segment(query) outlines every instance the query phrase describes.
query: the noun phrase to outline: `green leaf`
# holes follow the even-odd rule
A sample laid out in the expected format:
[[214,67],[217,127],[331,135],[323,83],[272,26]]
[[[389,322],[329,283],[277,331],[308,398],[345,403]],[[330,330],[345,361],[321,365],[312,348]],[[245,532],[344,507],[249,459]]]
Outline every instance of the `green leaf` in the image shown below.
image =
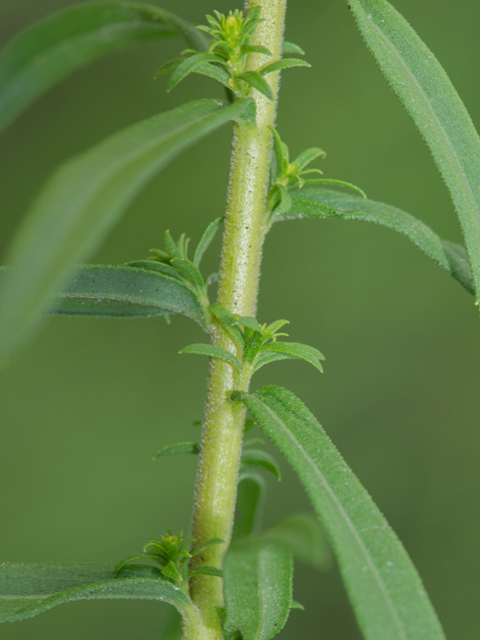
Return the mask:
[[360,220],[372,222],[387,227],[405,235],[420,249],[443,269],[461,283],[470,293],[474,293],[473,281],[465,250],[462,246],[442,239],[430,228],[417,218],[393,206],[352,195],[321,188],[306,187],[300,191],[295,193],[292,198],[292,207],[282,219],[307,218],[328,218],[337,217],[348,220]]
[[270,100],[274,99],[273,93],[269,85],[265,79],[257,72],[253,71],[247,71],[237,76],[237,79],[243,80],[245,82],[256,90],[261,93]]
[[238,317],[236,320],[236,324],[250,329],[254,332],[261,333],[259,334],[264,335],[262,329],[256,318],[252,317]]
[[156,453],[153,458],[155,460],[159,458],[173,455],[184,454],[200,454],[200,446],[198,443],[190,442],[184,442],[165,446]]
[[123,570],[123,575],[139,576],[113,579],[115,565],[106,564],[78,564],[32,563],[28,564],[4,563],[0,566],[0,622],[10,622],[32,617],[62,603],[77,600],[105,599],[158,600],[174,605],[187,620],[192,620],[195,614],[192,604],[183,591],[165,580],[157,578],[158,571],[150,567],[131,566]]
[[201,52],[193,55],[183,60],[183,62],[177,66],[173,72],[167,87],[167,91],[171,91],[182,80],[188,75],[196,70],[200,66],[212,62],[218,62],[222,59],[218,55]]
[[275,216],[281,217],[287,214],[290,210],[292,206],[292,197],[288,190],[281,184],[277,184],[276,187],[278,189],[280,196],[280,200],[279,204],[275,207]]
[[198,100],[139,123],[109,138],[89,151],[68,162],[56,172],[38,198],[14,240],[9,258],[12,268],[5,288],[3,305],[0,314],[0,357],[8,354],[31,333],[42,313],[47,310],[55,293],[63,287],[75,263],[83,260],[95,250],[145,184],[183,150],[231,119],[236,118],[249,106],[251,100],[241,100],[229,106],[224,106],[216,100]]
[[312,67],[309,63],[304,60],[293,58],[288,58],[279,60],[269,64],[262,68],[259,72],[262,76],[264,76],[273,72],[289,68],[298,67]]
[[237,319],[226,309],[217,303],[213,303],[209,308],[210,312],[218,319],[227,332],[237,343],[243,347],[245,344],[244,337],[241,330],[237,325]]
[[308,514],[296,513],[283,518],[261,536],[285,545],[293,554],[295,558],[306,564],[309,564],[322,571],[328,570],[331,566],[331,552],[324,533],[316,518]]
[[366,640],[401,640],[421,638],[427,640],[445,640],[444,634],[418,574],[401,543],[367,492],[343,459],[313,415],[295,395],[281,387],[267,386],[252,395],[235,391],[231,399],[241,400],[249,410],[265,432],[281,450],[301,480],[332,543],[349,596]]
[[268,343],[262,347],[262,351],[277,352],[288,355],[292,358],[301,359],[313,365],[318,371],[323,372],[321,361],[325,359],[321,352],[313,347],[299,343],[289,342],[282,342],[279,341]]
[[278,361],[296,359],[296,357],[285,353],[280,352],[266,351],[261,351],[257,356],[255,360],[255,367],[254,372],[258,371],[262,367],[268,364]]
[[[56,315],[106,317],[130,318],[163,316],[174,313],[180,313],[193,319],[206,329],[208,324],[208,319],[197,295],[186,285],[179,280],[154,271],[148,271],[127,266],[114,266],[78,266],[72,281],[61,294],[54,299],[50,314]],[[3,301],[6,276],[9,269],[0,267],[0,301]]]
[[214,220],[209,224],[202,237],[195,251],[193,261],[194,264],[198,269],[204,254],[209,247],[215,236],[220,226],[223,221],[223,216]]
[[190,260],[182,258],[174,258],[171,260],[171,264],[183,277],[183,278],[189,282],[195,287],[200,290],[203,290],[205,286],[202,275],[198,269]]
[[240,371],[241,367],[240,363],[236,357],[231,353],[214,345],[200,343],[198,344],[193,344],[183,348],[179,353],[182,354],[193,354],[204,355],[210,357],[218,358],[230,364],[236,371]]
[[292,586],[293,566],[291,553],[282,545],[259,539],[246,538],[233,544],[225,556],[224,565],[224,588],[226,613],[224,628],[227,635],[240,632],[244,640],[269,640],[282,630],[288,617],[292,603]]
[[218,538],[213,538],[202,543],[197,546],[193,547],[190,551],[190,556],[194,556],[200,553],[204,550],[212,546],[220,544],[225,544],[225,540]]
[[292,601],[292,604],[291,609],[301,610],[304,611],[305,609],[305,608],[302,604],[297,601]]
[[321,149],[317,147],[307,149],[303,152],[296,158],[294,162],[298,169],[296,170],[300,171],[316,159],[320,157],[326,157],[326,152]]
[[261,45],[249,45],[243,49],[244,54],[245,53],[258,53],[270,56],[272,56],[272,55],[271,51],[267,48]]
[[136,44],[156,41],[171,37],[182,36],[189,42],[194,43],[197,49],[208,49],[208,39],[187,22],[152,5],[129,2],[96,2],[75,5],[54,15],[26,30],[4,48],[0,55],[0,131],[19,115],[37,98],[70,73],[97,58],[113,51]]
[[352,0],[350,4],[361,32],[383,73],[410,115],[424,138],[433,156],[445,183],[449,190],[461,224],[479,303],[480,293],[480,139],[464,105],[444,70],[435,57],[402,16],[386,0]]
[[290,54],[305,55],[305,53],[303,49],[299,46],[291,42],[285,41],[284,40],[282,47],[282,53],[285,54]]
[[241,470],[237,491],[236,507],[232,538],[234,539],[245,536],[249,536],[258,531],[260,527],[261,516],[265,499],[266,485],[264,478],[259,474],[254,472]]
[[280,481],[281,479],[281,473],[274,458],[268,453],[262,450],[247,449],[247,450],[243,451],[241,459],[241,466],[249,468],[263,469],[270,472]]

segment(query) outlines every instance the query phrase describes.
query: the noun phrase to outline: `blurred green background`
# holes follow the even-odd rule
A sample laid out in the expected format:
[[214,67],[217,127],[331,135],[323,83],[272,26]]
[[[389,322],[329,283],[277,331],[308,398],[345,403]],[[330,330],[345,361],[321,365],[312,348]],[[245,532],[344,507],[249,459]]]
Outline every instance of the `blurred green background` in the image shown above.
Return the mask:
[[[328,356],[322,377],[304,363],[281,363],[261,370],[254,384],[276,383],[294,390],[311,408],[401,537],[423,578],[449,638],[478,639],[480,584],[480,426],[480,321],[471,296],[399,235],[364,223],[331,220],[290,222],[275,226],[266,242],[259,308],[260,321],[289,318],[291,339],[313,344]],[[164,444],[197,438],[192,421],[201,417],[205,394],[207,359],[176,355],[183,345],[204,339],[199,329],[184,318],[174,318],[170,326],[157,319],[127,321],[55,318],[0,377],[2,425],[0,447],[1,506],[0,559],[14,561],[116,561],[167,528],[189,530],[195,469],[193,456],[152,462],[152,454]],[[371,198],[394,204],[420,217],[447,239],[458,241],[462,238],[449,198],[422,140],[371,59],[343,0],[298,0],[289,6],[286,36],[303,47],[314,69],[284,72],[278,119],[281,134],[294,154],[313,144],[326,148],[325,175],[358,183]],[[183,46],[176,41],[140,47],[107,57],[76,73],[39,101],[2,135],[0,150],[1,256],[33,197],[56,165],[125,126],[193,98],[221,96],[221,89],[207,78],[192,77],[167,96],[165,79],[152,81],[154,70]],[[150,247],[161,247],[163,231],[186,232],[196,241],[209,221],[224,212],[231,130],[225,128],[185,153],[149,185],[91,262],[120,263],[146,256]],[[443,63],[476,123],[480,124],[480,5],[477,0],[396,0],[396,4]],[[29,621],[1,626],[0,638],[7,640],[48,639],[90,640],[158,638],[167,606],[150,603],[83,602],[65,605]],[[336,569],[324,575],[299,565],[295,578],[295,598],[305,605],[306,612],[293,611],[283,639],[356,640],[360,637]],[[1,0],[0,5],[0,44],[30,23],[72,3],[68,0]],[[269,493],[265,525],[293,510],[310,509],[300,486],[282,460],[283,482],[268,479]],[[215,8],[225,11],[238,5],[222,0],[213,6],[205,0],[165,0],[161,6],[197,23]],[[206,273],[217,267],[219,241],[207,256]]]

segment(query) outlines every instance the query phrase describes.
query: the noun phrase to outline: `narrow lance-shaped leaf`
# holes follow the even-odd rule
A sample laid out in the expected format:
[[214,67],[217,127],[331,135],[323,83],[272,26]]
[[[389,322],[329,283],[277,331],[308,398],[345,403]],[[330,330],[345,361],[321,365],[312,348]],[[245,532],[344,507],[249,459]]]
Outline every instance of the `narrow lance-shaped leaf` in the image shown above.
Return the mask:
[[14,240],[9,259],[12,265],[5,288],[4,298],[0,315],[0,357],[8,354],[33,330],[41,314],[51,306],[51,300],[62,287],[69,276],[74,264],[83,260],[94,251],[145,184],[183,150],[230,120],[241,118],[246,111],[250,116],[251,100],[246,99],[227,106],[215,100],[201,100],[188,103],[171,111],[139,123],[109,138],[89,151],[68,162],[56,172],[38,198]]
[[190,442],[175,443],[177,444],[168,445],[159,450],[154,456],[154,460],[162,457],[166,457],[174,455],[185,454],[200,454],[200,446],[198,443]]
[[269,64],[262,68],[259,72],[262,76],[266,75],[273,72],[285,69],[297,67],[306,67],[310,68],[312,66],[304,60],[293,58],[286,58]]
[[[78,267],[72,281],[54,301],[50,314],[56,315],[130,318],[164,316],[176,313],[184,314],[197,322],[206,329],[209,321],[198,297],[192,289],[177,278],[173,278],[157,272],[125,266],[88,266]],[[5,283],[8,269],[0,266],[0,303],[2,302]]]
[[234,539],[245,536],[249,536],[259,530],[263,506],[265,498],[266,486],[265,481],[261,475],[254,472],[242,470],[240,476],[237,489],[237,495],[235,511],[235,517],[232,538]]
[[74,70],[97,58],[115,50],[136,44],[181,36],[190,44],[201,50],[208,48],[208,39],[191,25],[177,16],[152,5],[129,2],[92,2],[73,6],[51,16],[23,32],[3,49],[0,55],[0,131],[12,121],[39,96]]
[[292,603],[292,589],[293,565],[291,553],[283,546],[267,540],[244,538],[231,546],[224,559],[224,587],[226,614],[224,625],[227,635],[240,632],[243,640],[269,640],[282,630],[288,617]]
[[478,303],[480,295],[480,139],[464,105],[443,68],[432,53],[406,21],[386,0],[351,0],[350,5],[362,34],[387,80],[395,91],[415,123],[428,145],[445,183],[449,190],[461,224],[474,280]]
[[114,579],[114,565],[102,564],[74,564],[34,563],[26,564],[4,563],[0,565],[0,622],[10,622],[32,617],[63,603],[77,600],[108,599],[156,600],[166,602],[176,607],[189,625],[194,620],[195,612],[189,599],[184,592],[159,576],[159,571],[152,567],[132,566],[124,568],[120,578]]
[[279,521],[264,533],[262,535],[263,538],[267,538],[286,545],[293,554],[295,558],[306,564],[311,565],[320,570],[325,571],[331,567],[331,552],[325,534],[318,521],[313,515],[299,513],[295,513],[288,516]]
[[463,285],[468,292],[474,293],[473,280],[465,250],[462,246],[442,239],[429,227],[420,220],[410,214],[390,205],[363,198],[358,196],[321,188],[306,187],[292,194],[292,205],[289,211],[285,215],[274,216],[273,221],[279,220],[307,218],[319,219],[336,217],[348,220],[355,220],[372,222],[392,229],[406,236],[420,249],[443,269]]
[[313,415],[295,395],[281,387],[267,386],[252,395],[235,391],[232,398],[243,402],[265,432],[281,450],[299,477],[329,537],[338,560],[342,575],[365,640],[446,640],[443,632],[420,578],[403,546],[365,489],[340,455]]
[[202,237],[195,251],[193,261],[194,265],[198,268],[199,267],[204,254],[206,252],[214,238],[223,220],[223,216],[214,220],[209,224]]
[[214,345],[199,343],[195,344],[183,348],[180,352],[180,354],[193,354],[202,355],[215,358],[218,358],[230,364],[236,371],[240,371],[241,367],[240,363],[236,357],[231,353]]
[[280,481],[281,479],[281,474],[276,461],[267,451],[252,449],[247,449],[242,453],[241,462],[241,467],[260,469],[266,470],[271,473]]

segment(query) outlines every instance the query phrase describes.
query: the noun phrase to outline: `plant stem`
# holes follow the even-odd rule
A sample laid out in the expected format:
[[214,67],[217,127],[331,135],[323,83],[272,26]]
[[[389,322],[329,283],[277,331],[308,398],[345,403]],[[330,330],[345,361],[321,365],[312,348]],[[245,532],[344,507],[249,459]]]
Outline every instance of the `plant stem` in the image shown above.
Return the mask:
[[[271,73],[267,77],[275,97],[273,103],[257,92],[252,91],[257,107],[257,128],[243,123],[235,126],[226,214],[221,257],[218,302],[232,313],[248,316],[256,315],[262,248],[267,226],[265,218],[265,206],[268,187],[272,135],[269,128],[275,121],[279,74]],[[223,556],[230,541],[234,514],[239,463],[242,445],[245,409],[227,401],[233,389],[247,390],[250,380],[250,373],[237,376],[228,363],[212,358],[197,481],[192,535],[198,543],[214,538],[221,538],[227,544],[212,546],[194,558],[193,566],[207,565],[221,567]],[[190,640],[222,640],[222,631],[216,607],[223,605],[222,580],[211,576],[196,576],[191,582],[191,596],[200,613],[202,627],[195,636],[188,632],[184,636]],[[252,44],[265,46],[272,52],[274,60],[281,57],[286,0],[251,0],[246,2],[246,9],[259,4],[262,8],[261,17],[265,20],[257,28]],[[213,344],[236,353],[237,348],[218,324]],[[247,70],[256,69],[270,59],[262,54],[250,54],[247,61]]]

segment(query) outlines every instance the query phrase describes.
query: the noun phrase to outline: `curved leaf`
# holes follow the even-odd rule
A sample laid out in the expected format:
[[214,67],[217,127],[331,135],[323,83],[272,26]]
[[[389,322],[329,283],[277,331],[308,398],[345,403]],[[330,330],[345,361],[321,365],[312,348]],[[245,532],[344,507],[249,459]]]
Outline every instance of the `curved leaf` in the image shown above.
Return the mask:
[[259,72],[263,76],[273,72],[285,69],[296,67],[312,67],[309,63],[304,60],[293,58],[285,58],[287,59],[278,60],[263,67]]
[[[73,279],[64,292],[55,298],[50,314],[57,315],[130,318],[164,316],[174,313],[181,313],[198,322],[203,328],[207,327],[208,319],[198,298],[192,289],[178,280],[160,273],[124,266],[111,266],[107,265],[89,266],[78,267]],[[8,269],[0,266],[0,302],[2,299]]]
[[165,457],[173,455],[184,454],[200,454],[200,446],[198,443],[190,442],[184,442],[165,446],[161,449],[155,454],[153,459],[155,460],[161,457]]
[[243,451],[241,459],[241,465],[242,467],[263,469],[272,473],[280,482],[281,478],[281,474],[275,459],[267,452],[262,450],[248,449]]
[[152,5],[121,1],[84,3],[70,7],[27,29],[6,46],[0,54],[0,131],[18,116],[38,97],[70,73],[91,61],[112,51],[136,44],[181,36],[195,48],[208,48],[208,39],[191,25],[177,16]]
[[419,576],[401,543],[365,489],[343,459],[313,415],[295,395],[281,387],[267,386],[252,395],[235,391],[231,399],[239,399],[244,403],[264,431],[282,451],[299,477],[330,539],[339,563],[341,572],[360,626],[366,640],[445,640],[444,634]]
[[285,354],[292,358],[304,360],[321,372],[323,372],[321,361],[325,359],[321,352],[315,348],[301,343],[276,341],[265,344],[262,348],[261,353],[270,352],[275,352]]
[[331,567],[331,556],[330,549],[323,531],[317,519],[311,515],[300,513],[296,513],[288,516],[279,521],[272,527],[262,534],[262,537],[286,545],[293,554],[295,558],[320,570],[325,571]]
[[369,221],[392,229],[406,236],[429,257],[464,286],[466,290],[473,294],[474,290],[473,280],[464,246],[441,239],[431,228],[415,217],[395,207],[358,196],[321,188],[306,187],[292,194],[292,206],[288,213],[280,216],[274,216],[273,221],[300,218],[310,218],[319,219],[337,217],[348,220]]
[[215,100],[201,100],[192,102],[134,125],[108,139],[65,164],[52,177],[38,198],[14,240],[10,255],[12,269],[5,287],[4,299],[0,315],[0,356],[5,356],[12,350],[32,331],[39,317],[50,305],[51,299],[66,281],[73,266],[93,252],[147,182],[183,150],[222,125],[251,109],[251,100],[246,99],[227,106]]
[[151,567],[131,566],[122,570],[122,576],[135,576],[113,579],[115,565],[103,564],[81,564],[31,563],[27,564],[3,563],[0,567],[0,622],[10,622],[35,616],[65,602],[89,599],[130,599],[159,600],[174,605],[187,621],[192,620],[195,614],[192,604],[184,592],[167,581],[158,577],[158,571]]
[[426,142],[449,190],[462,227],[477,294],[477,304],[480,297],[480,139],[468,112],[442,66],[408,23],[386,0],[351,0],[350,5],[362,35],[385,76],[415,123]]
[[203,343],[196,343],[188,346],[181,349],[180,354],[192,354],[203,355],[214,358],[218,358],[230,364],[236,371],[240,371],[241,365],[238,359],[230,352],[218,347],[217,346]]
[[243,640],[268,640],[281,631],[287,620],[292,604],[292,589],[293,565],[291,553],[282,545],[259,539],[245,538],[231,546],[224,559],[224,588],[226,615],[224,626],[227,635],[240,632]]
[[235,508],[235,517],[233,529],[232,539],[250,535],[258,530],[260,525],[261,513],[265,499],[266,485],[264,478],[260,474],[253,472],[246,472],[242,470],[240,476],[237,489],[237,496]]

